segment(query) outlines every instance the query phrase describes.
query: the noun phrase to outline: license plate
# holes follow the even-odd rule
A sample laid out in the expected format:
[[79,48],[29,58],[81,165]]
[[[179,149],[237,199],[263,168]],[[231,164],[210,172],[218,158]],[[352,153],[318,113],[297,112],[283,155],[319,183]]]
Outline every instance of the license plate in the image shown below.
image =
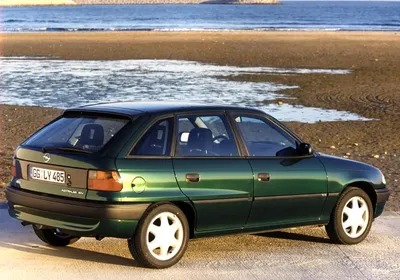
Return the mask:
[[34,167],[30,167],[29,177],[32,179],[50,182],[52,182],[64,184],[65,182],[65,173],[64,171],[60,171],[47,169]]

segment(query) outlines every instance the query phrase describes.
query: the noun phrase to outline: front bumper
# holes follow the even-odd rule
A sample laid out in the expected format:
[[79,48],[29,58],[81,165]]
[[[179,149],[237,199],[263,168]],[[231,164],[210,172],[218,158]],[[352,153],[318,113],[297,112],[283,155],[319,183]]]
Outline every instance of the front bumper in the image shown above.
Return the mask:
[[375,189],[376,195],[377,195],[377,199],[374,217],[376,217],[375,218],[379,216],[383,213],[385,205],[391,193],[389,189],[385,188],[381,188],[383,189]]
[[11,187],[6,188],[6,197],[8,201],[8,210],[11,217],[27,222],[47,226],[53,228],[58,228],[78,236],[99,236],[125,238],[131,238],[141,217],[150,204],[148,203],[112,203],[80,201],[71,199],[55,197],[42,194],[38,194]]

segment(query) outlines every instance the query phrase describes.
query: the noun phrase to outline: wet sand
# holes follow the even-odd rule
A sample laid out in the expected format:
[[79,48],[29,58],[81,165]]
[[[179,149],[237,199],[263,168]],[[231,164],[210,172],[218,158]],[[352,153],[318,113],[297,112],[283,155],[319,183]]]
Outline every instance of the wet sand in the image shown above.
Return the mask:
[[[261,75],[231,77],[230,79],[249,81],[269,81],[287,84],[300,85],[299,89],[285,90],[284,94],[297,98],[281,100],[286,103],[341,110],[351,111],[376,120],[372,121],[333,122],[310,124],[292,122],[287,124],[306,141],[311,142],[318,151],[341,156],[350,153],[349,158],[366,162],[381,168],[385,175],[392,194],[387,209],[399,211],[400,207],[400,73],[400,33],[392,32],[122,32],[101,33],[0,34],[1,56],[49,56],[61,59],[95,60],[134,59],[177,59],[198,61],[222,65],[319,68],[338,69],[350,69],[353,73],[346,75],[326,75],[322,74],[281,76]],[[6,186],[9,179],[10,158],[15,147],[35,130],[59,114],[60,110],[47,108],[10,106],[0,105],[0,188]]]

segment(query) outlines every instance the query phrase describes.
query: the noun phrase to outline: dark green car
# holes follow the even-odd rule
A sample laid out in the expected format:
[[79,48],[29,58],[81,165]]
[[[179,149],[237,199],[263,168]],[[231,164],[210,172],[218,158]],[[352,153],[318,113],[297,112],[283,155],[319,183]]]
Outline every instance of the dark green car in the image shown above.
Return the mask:
[[239,233],[265,231],[304,225],[324,225],[333,243],[355,244],[364,240],[371,228],[373,219],[381,215],[389,194],[383,174],[376,168],[366,164],[313,152],[311,147],[278,121],[259,110],[229,106],[188,103],[146,102],[99,104],[70,109],[26,140],[15,152],[12,169],[13,178],[6,192],[11,217],[21,220],[23,225],[33,225],[34,231],[42,241],[55,246],[67,246],[84,236],[97,238],[114,237],[127,239],[130,251],[137,262],[145,267],[164,268],[177,263],[184,253],[190,238]]

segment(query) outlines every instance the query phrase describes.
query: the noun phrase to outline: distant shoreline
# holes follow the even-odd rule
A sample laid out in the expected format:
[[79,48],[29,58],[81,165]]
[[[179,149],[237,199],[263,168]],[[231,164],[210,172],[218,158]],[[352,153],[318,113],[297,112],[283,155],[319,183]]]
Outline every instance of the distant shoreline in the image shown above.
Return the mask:
[[103,33],[129,33],[133,34],[138,33],[166,33],[164,34],[173,33],[177,34],[182,33],[206,34],[219,33],[223,34],[248,33],[289,33],[316,33],[336,33],[341,34],[352,33],[356,34],[361,33],[367,34],[380,33],[390,34],[391,33],[395,36],[400,36],[400,30],[368,30],[334,29],[278,29],[266,29],[262,30],[258,29],[228,29],[230,30],[222,29],[167,29],[150,29],[146,28],[142,29],[118,29],[114,30],[102,29],[85,29],[85,28],[74,30],[68,30],[65,28],[48,28],[53,30],[13,31],[5,31],[7,32],[0,31],[0,35],[12,34],[16,35],[21,34],[78,34],[88,34],[92,33],[96,34]]
[[24,4],[18,5],[4,5],[0,4],[0,7],[3,8],[23,7],[48,7],[63,6],[67,7],[74,6],[82,6],[80,5],[62,4],[44,4],[26,5],[22,5]]
[[71,6],[78,5],[72,0],[0,0],[0,7],[6,7],[35,6]]
[[53,1],[49,1],[50,3],[25,3],[28,1],[15,1],[3,3],[0,2],[0,7],[30,7],[43,6],[72,6],[95,5],[187,5],[210,4],[237,5],[278,5],[283,4],[278,0],[76,0],[63,3],[51,3]]

